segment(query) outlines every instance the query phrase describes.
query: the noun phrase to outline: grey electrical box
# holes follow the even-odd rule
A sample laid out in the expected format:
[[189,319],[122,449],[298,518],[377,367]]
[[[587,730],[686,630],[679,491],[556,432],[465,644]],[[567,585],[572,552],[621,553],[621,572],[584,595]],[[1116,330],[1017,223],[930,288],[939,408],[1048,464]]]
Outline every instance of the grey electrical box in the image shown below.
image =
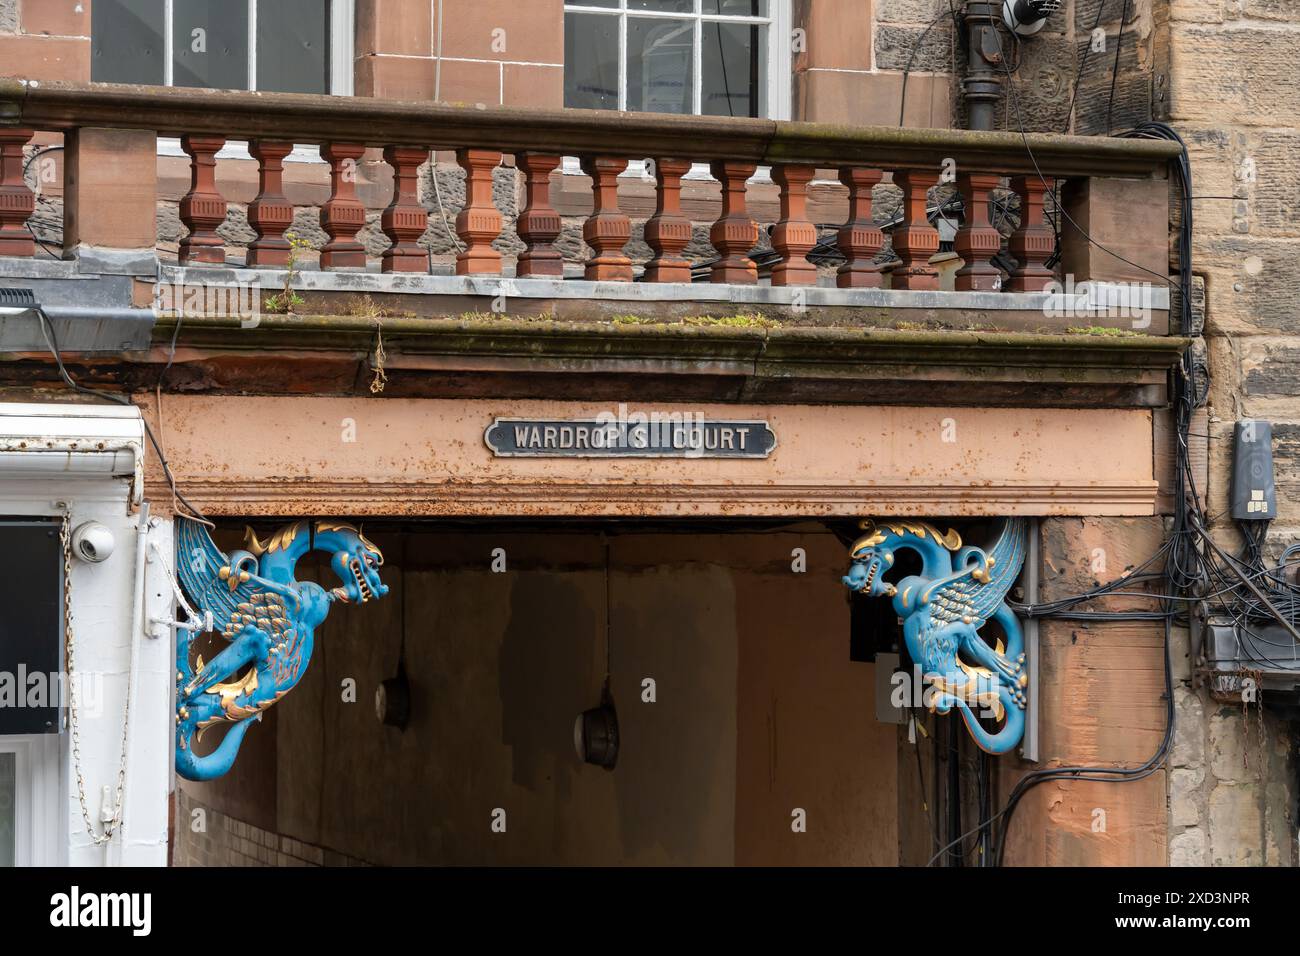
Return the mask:
[[1277,514],[1272,447],[1271,422],[1256,420],[1241,420],[1235,424],[1233,467],[1231,490],[1231,515],[1236,520],[1274,520]]
[[[901,724],[906,722],[908,714],[907,708],[895,706],[894,699],[895,695],[894,674],[900,671],[900,655],[896,653],[878,652],[875,656],[875,713],[878,723]],[[910,681],[910,675],[904,675]]]

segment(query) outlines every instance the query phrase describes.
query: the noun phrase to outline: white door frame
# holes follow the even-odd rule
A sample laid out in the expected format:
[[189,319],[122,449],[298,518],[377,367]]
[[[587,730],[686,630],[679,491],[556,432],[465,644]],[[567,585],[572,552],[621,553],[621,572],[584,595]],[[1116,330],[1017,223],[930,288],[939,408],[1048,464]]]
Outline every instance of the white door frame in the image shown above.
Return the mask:
[[38,735],[0,736],[0,753],[14,753],[16,758],[15,817],[15,862],[18,867],[64,865],[67,861],[60,856],[59,848],[66,842],[62,840],[60,788],[60,734],[42,734]]

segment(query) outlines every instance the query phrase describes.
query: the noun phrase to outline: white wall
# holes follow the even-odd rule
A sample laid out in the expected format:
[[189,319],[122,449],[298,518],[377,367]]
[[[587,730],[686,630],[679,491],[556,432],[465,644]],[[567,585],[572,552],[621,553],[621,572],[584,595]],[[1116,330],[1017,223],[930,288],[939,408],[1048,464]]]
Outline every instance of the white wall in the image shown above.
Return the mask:
[[[138,516],[129,512],[131,478],[18,473],[0,464],[0,514],[7,516],[55,517],[70,509],[72,527],[93,519],[109,527],[117,541],[111,558],[96,565],[74,560],[70,577],[76,670],[88,678],[79,717],[81,769],[91,819],[98,831],[102,789],[109,786],[110,807],[116,798],[130,662]],[[31,861],[38,864],[85,866],[167,864],[167,824],[174,725],[172,714],[174,645],[169,631],[152,637],[148,618],[172,615],[172,591],[158,560],[145,565],[145,623],[137,643],[137,673],[131,713],[123,826],[108,845],[94,846],[84,822],[73,764],[71,731],[65,730],[53,745],[47,740],[29,738],[39,804],[31,818]],[[148,535],[170,557],[172,533],[169,519],[154,519]]]

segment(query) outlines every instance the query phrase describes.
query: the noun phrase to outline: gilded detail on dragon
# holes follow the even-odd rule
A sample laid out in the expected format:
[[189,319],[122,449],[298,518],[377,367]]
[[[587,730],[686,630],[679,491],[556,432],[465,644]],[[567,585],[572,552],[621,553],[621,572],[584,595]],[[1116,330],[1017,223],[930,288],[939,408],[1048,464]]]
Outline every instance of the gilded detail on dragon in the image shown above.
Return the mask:
[[[176,766],[180,774],[190,780],[208,780],[228,773],[251,724],[293,689],[307,669],[314,648],[315,632],[336,602],[360,605],[389,593],[378,572],[384,561],[380,550],[351,525],[328,520],[300,521],[283,527],[262,541],[248,528],[243,549],[226,554],[217,547],[204,524],[179,516],[176,521],[178,572],[184,590],[201,612],[209,612],[226,646],[210,661],[190,662],[191,631],[177,631]],[[312,550],[330,554],[330,568],[341,584],[331,589],[294,577],[297,562]],[[226,726],[224,737],[211,753],[199,756],[193,747],[210,728]]]
[[[956,707],[977,744],[990,753],[1003,755],[1018,745],[1023,736],[1028,689],[1022,631],[1018,619],[1005,600],[1022,567],[1029,537],[1026,519],[1003,519],[988,550],[965,545],[955,530],[942,533],[932,525],[917,521],[861,522],[862,535],[851,545],[851,568],[842,582],[853,591],[871,597],[889,597],[903,626],[906,649],[928,685],[924,699],[934,713],[946,714]],[[885,580],[902,549],[910,549],[921,558],[921,572],[890,583]],[[1006,640],[990,644],[979,632],[990,621],[997,622]]]

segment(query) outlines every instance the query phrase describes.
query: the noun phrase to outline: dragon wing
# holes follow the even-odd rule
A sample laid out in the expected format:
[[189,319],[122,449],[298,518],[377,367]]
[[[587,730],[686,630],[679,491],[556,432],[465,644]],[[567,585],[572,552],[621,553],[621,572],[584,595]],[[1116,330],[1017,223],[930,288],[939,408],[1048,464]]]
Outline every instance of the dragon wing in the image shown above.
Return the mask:
[[1003,522],[995,541],[987,553],[975,548],[966,548],[957,554],[955,562],[959,567],[965,565],[965,570],[942,584],[930,596],[933,617],[945,623],[971,617],[976,626],[980,626],[999,608],[1020,573],[1026,555],[1028,540],[1028,522],[1022,518],[1006,518]]
[[[238,584],[237,571],[231,567],[231,558],[214,543],[205,525],[192,519],[177,516],[175,524],[178,574],[185,592],[201,611],[210,611],[218,630],[225,628],[235,615],[240,614],[240,606],[252,604],[255,593],[260,589],[251,581]],[[225,578],[221,576],[222,569],[227,569]]]

